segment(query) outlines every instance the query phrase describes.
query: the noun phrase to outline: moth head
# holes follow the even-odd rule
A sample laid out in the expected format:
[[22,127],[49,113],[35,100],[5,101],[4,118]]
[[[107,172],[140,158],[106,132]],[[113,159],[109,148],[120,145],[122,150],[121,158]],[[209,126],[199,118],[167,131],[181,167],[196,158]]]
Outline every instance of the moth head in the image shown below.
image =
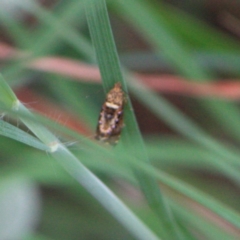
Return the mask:
[[119,82],[117,82],[114,86],[109,92],[107,95],[106,102],[107,103],[114,105],[121,106],[124,104],[125,98],[124,93],[122,89],[121,83]]

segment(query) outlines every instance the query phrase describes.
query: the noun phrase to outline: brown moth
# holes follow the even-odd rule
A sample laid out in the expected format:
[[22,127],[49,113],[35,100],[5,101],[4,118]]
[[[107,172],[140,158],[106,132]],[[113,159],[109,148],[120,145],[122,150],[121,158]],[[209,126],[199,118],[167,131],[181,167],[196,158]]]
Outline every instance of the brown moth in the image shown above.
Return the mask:
[[119,82],[114,85],[114,86],[108,93],[105,101],[102,107],[99,118],[95,138],[103,142],[108,143],[112,145],[116,144],[120,136],[123,125],[123,111],[124,105],[126,101],[125,95],[122,89],[121,83]]

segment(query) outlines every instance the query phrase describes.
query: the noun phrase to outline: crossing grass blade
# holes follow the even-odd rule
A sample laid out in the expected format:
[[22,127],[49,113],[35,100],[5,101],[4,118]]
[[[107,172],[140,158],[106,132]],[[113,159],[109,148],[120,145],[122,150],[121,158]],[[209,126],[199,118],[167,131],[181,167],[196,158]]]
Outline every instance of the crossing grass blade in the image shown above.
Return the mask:
[[13,139],[22,143],[30,146],[43,151],[49,151],[49,148],[37,139],[29,134],[28,134],[22,130],[2,120],[0,120],[0,135]]
[[[111,2],[117,12],[126,20],[136,28],[139,32],[153,47],[156,52],[164,56],[166,60],[171,64],[172,68],[176,70],[181,74],[188,78],[191,81],[209,81],[214,78],[214,74],[212,72],[202,68],[192,56],[189,48],[185,46],[185,45],[174,31],[171,31],[166,12],[164,12],[164,7],[162,3],[158,3],[156,8],[154,1],[132,0],[117,0]],[[222,127],[226,132],[239,141],[240,141],[240,125],[239,121],[240,117],[239,111],[235,103],[218,100],[210,100],[206,99],[200,102],[208,112]],[[208,39],[212,38],[216,39],[216,37],[213,33],[209,33]],[[235,42],[234,47],[236,51],[240,52],[240,48]],[[201,31],[203,28],[198,29],[195,25],[196,31]],[[137,8],[139,14],[134,14]],[[185,15],[179,15],[179,17],[185,18]],[[232,41],[228,40],[230,45]],[[160,14],[163,10],[164,14]]]
[[[85,167],[76,156],[71,153],[60,141],[58,138],[42,125],[38,123],[37,119],[33,115],[18,99],[2,77],[0,79],[0,96],[2,96],[1,101],[4,105],[2,106],[9,108],[10,111],[14,111],[15,113],[19,113],[20,119],[31,131],[37,137],[45,144],[47,149],[49,149],[48,153],[73,177],[113,215],[136,239],[143,240],[147,239],[154,240],[160,239],[118,198],[99,178]],[[20,136],[14,138],[19,140]],[[11,136],[14,136],[13,132],[11,132]],[[13,128],[10,129],[14,131]]]
[[[97,1],[96,0],[85,1],[87,19],[91,37],[95,49],[99,67],[101,73],[103,86],[106,93],[116,82],[121,82],[126,94],[128,93],[125,81],[122,74],[119,60],[110,25],[105,1],[103,0]],[[159,186],[155,179],[138,171],[134,171],[135,173],[141,188],[152,210],[159,216],[160,223],[165,231],[162,233],[169,239],[183,239],[176,224],[170,209],[160,191]],[[142,138],[133,112],[131,103],[129,97],[125,109],[125,128],[124,128],[121,140],[125,149],[121,151],[128,151],[130,156],[137,159],[140,161],[148,162],[148,158]]]

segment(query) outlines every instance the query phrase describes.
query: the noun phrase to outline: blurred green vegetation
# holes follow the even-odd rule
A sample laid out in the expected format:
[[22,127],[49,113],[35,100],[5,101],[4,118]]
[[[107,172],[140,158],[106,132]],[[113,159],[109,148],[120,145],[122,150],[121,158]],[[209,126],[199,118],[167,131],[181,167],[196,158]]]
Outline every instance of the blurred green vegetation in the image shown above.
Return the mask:
[[[170,74],[184,77],[192,82],[206,83],[224,81],[239,77],[240,49],[238,28],[232,26],[240,17],[235,11],[240,9],[240,3],[227,4],[223,2],[216,7],[214,1],[192,5],[187,1],[174,5],[175,1],[133,0],[106,1],[112,28],[110,28],[104,0],[85,0],[59,1],[48,1],[43,5],[29,1],[23,1],[15,5],[1,3],[0,10],[1,45],[5,43],[19,51],[16,57],[5,58],[0,49],[2,78],[0,84],[2,117],[0,124],[0,240],[26,240],[133,239],[165,239],[240,239],[239,191],[240,177],[239,145],[240,141],[240,118],[238,101],[213,97],[199,97],[169,94],[160,94],[149,88],[132,75],[131,71],[159,74]],[[103,147],[92,141],[104,95],[116,81],[121,81],[124,89],[129,98],[125,111],[125,126],[119,144],[111,149]],[[56,56],[99,66],[103,85],[80,79],[76,82],[70,77],[25,67],[35,59]],[[46,100],[44,108],[52,110],[45,116],[37,114],[33,124],[28,111],[37,108],[38,102],[25,102],[17,109],[17,99],[3,80],[16,92],[19,99],[24,98],[26,88],[36,94],[36,101]],[[87,135],[71,129],[70,124],[73,116],[86,127]],[[63,117],[51,106],[56,106],[69,116],[62,125],[57,122]],[[55,150],[51,146],[57,138],[67,147]],[[114,37],[121,62],[120,66],[111,31]]]

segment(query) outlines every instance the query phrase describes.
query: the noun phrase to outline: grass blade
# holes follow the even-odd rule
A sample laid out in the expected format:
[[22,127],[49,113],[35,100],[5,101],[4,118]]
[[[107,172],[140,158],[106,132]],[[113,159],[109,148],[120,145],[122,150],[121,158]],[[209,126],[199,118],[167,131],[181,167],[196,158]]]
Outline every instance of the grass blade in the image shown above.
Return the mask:
[[[106,92],[117,82],[121,82],[124,88],[124,90],[127,94],[126,84],[123,78],[115,44],[113,38],[107,11],[106,4],[104,0],[97,1],[93,0],[85,0],[86,8],[86,13],[92,41],[95,47],[97,59],[102,77],[103,85]],[[157,182],[151,177],[142,173],[135,171],[136,176],[148,202],[153,211],[156,212],[159,218],[163,229],[165,229],[164,233],[168,239],[181,239],[181,235],[175,222],[170,210],[161,193],[160,192]],[[140,161],[148,161],[148,157],[145,148],[132,108],[129,98],[128,101],[125,112],[125,120],[126,126],[122,137],[122,141],[125,142],[125,146],[130,156],[133,156]]]
[[[0,85],[0,96],[5,96],[9,98],[1,101],[8,103],[10,110],[20,114],[20,118],[25,125],[50,149],[49,152],[64,169],[68,172],[98,200],[118,221],[136,237],[136,239],[143,240],[147,239],[156,240],[160,239],[128,208],[105,184],[104,184],[77,159],[55,136],[49,131],[44,127],[35,121],[33,116],[30,112],[17,98],[11,89],[6,83],[3,78],[1,78]],[[22,117],[21,115],[25,115],[27,117]]]

